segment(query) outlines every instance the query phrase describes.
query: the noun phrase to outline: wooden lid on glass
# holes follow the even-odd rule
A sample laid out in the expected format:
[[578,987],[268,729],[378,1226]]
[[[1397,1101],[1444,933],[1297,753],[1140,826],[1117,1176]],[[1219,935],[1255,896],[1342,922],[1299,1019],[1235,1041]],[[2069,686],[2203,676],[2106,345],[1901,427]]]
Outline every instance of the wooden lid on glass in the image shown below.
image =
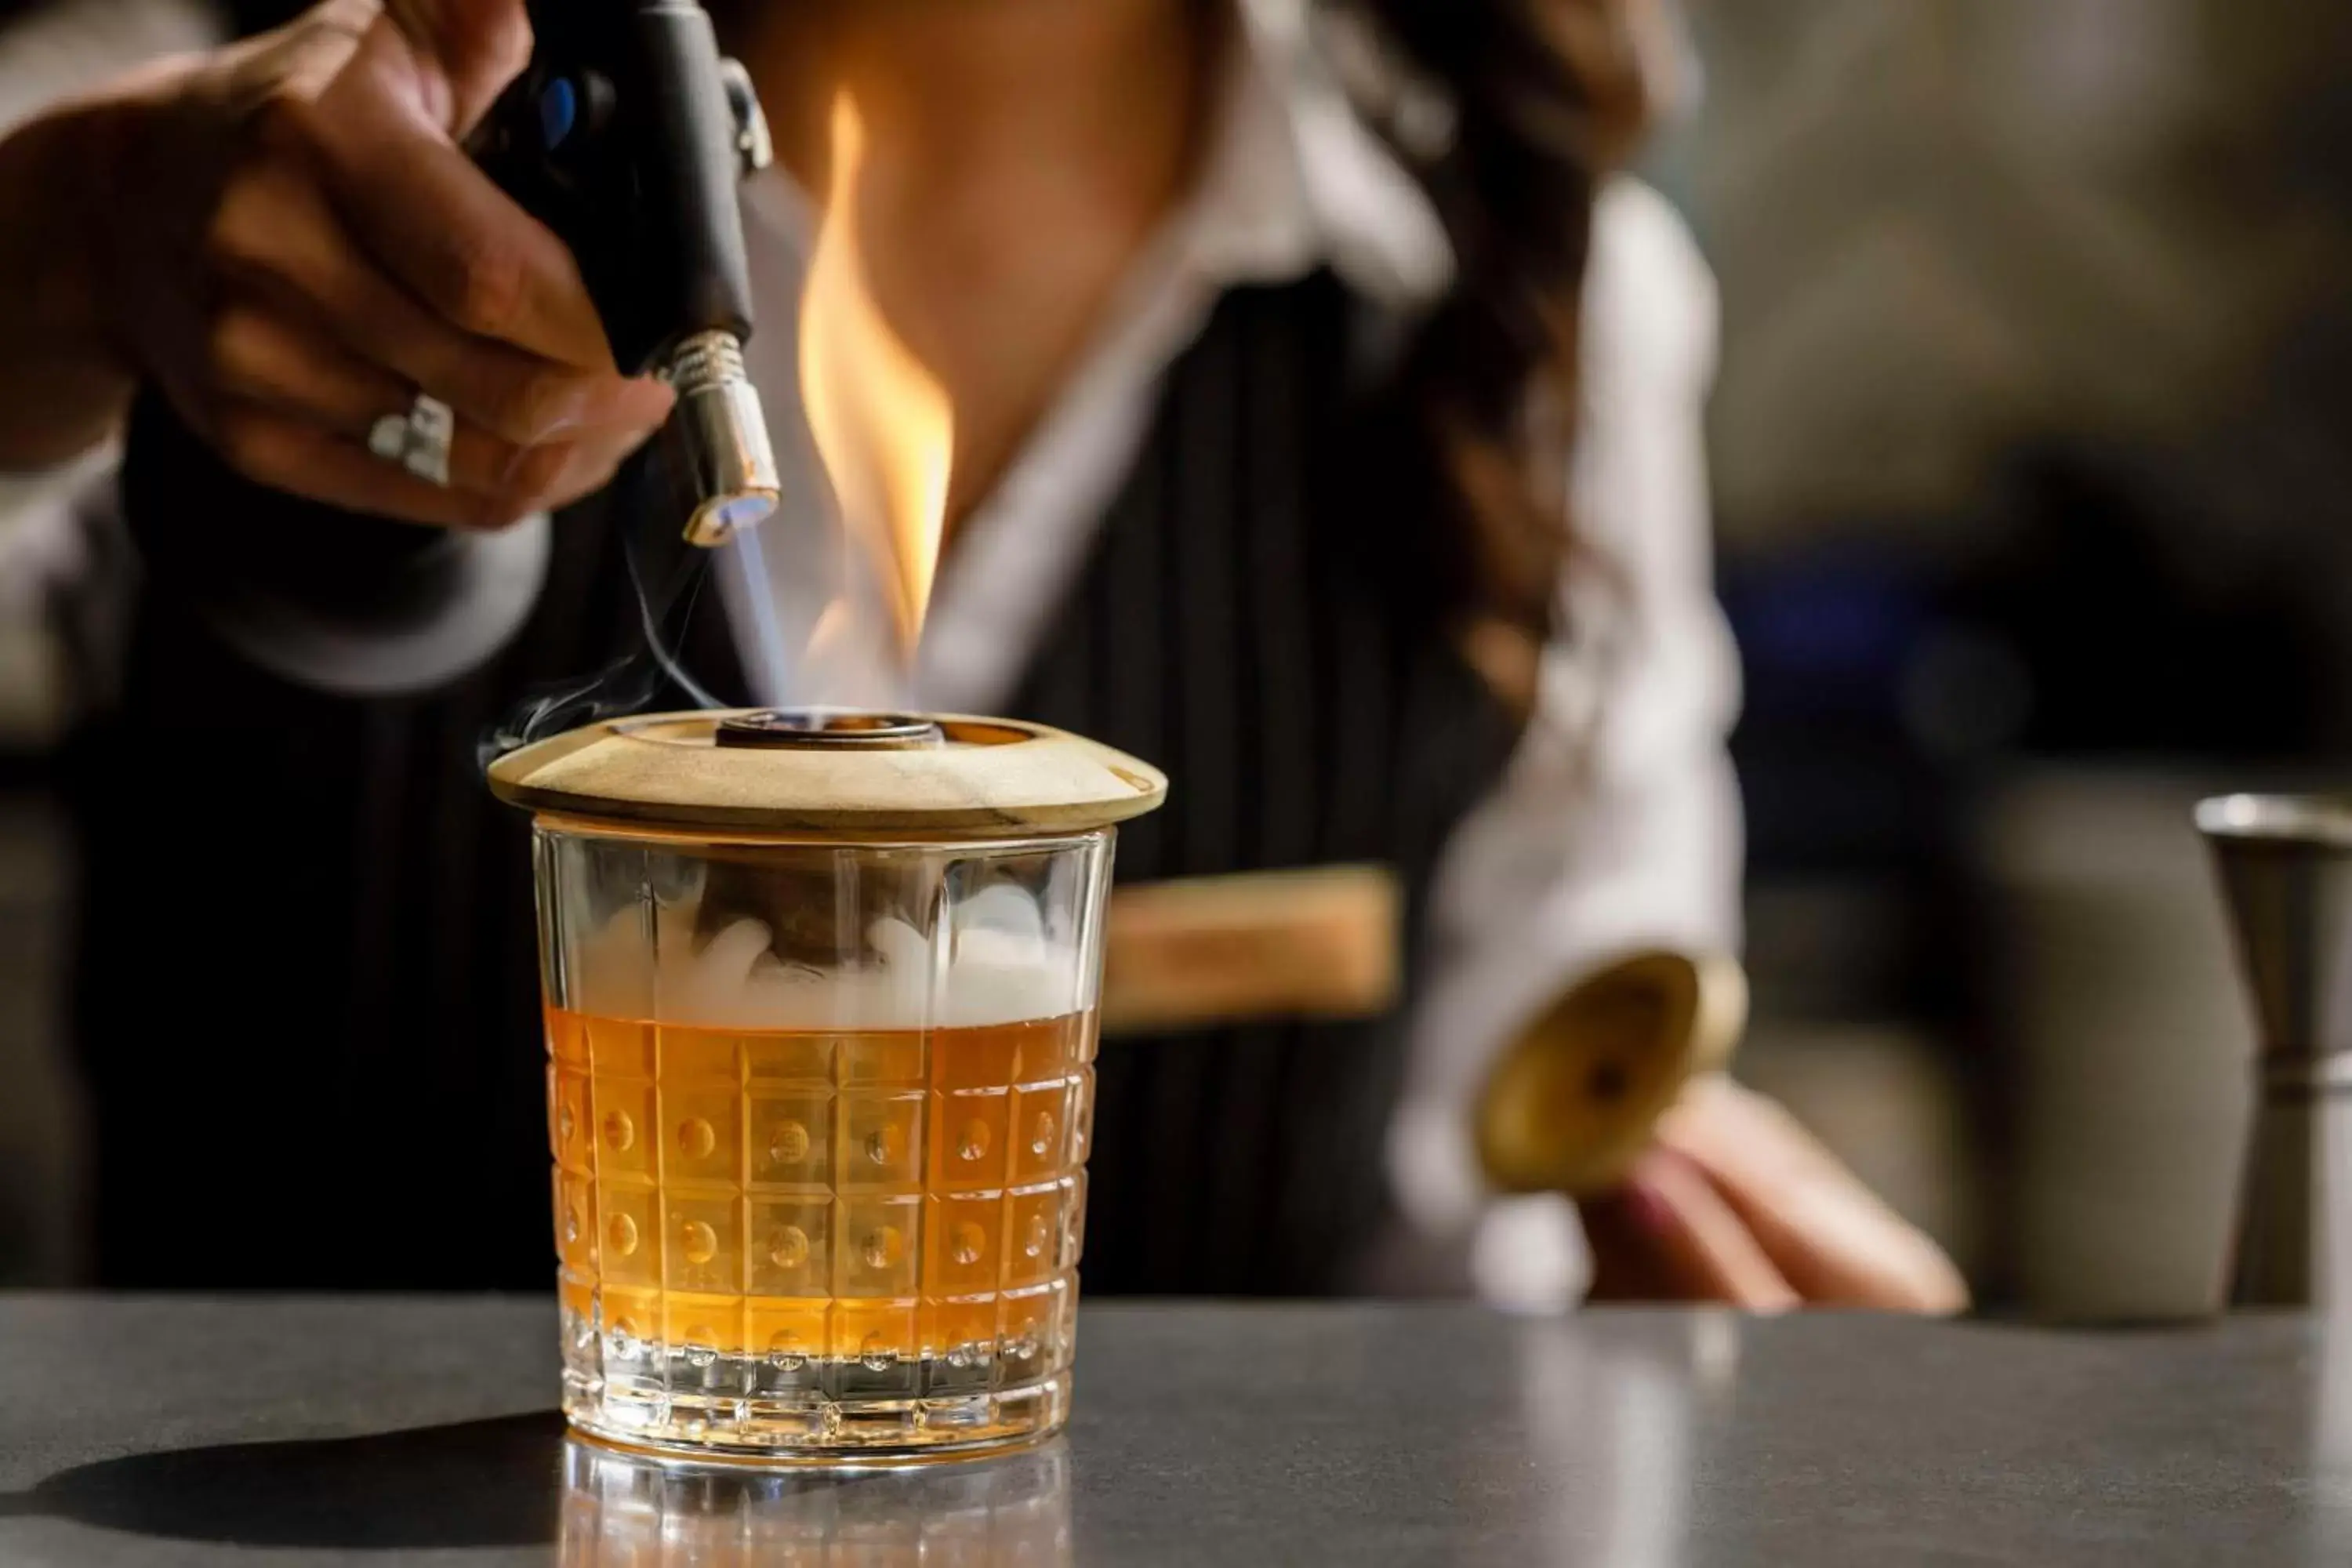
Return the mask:
[[1150,812],[1164,800],[1168,781],[1157,769],[1117,751],[1049,727],[1000,719],[812,710],[745,710],[638,716],[595,724],[521,747],[489,765],[489,785],[500,799],[540,814],[696,834],[937,839],[1043,837],[1095,830]]

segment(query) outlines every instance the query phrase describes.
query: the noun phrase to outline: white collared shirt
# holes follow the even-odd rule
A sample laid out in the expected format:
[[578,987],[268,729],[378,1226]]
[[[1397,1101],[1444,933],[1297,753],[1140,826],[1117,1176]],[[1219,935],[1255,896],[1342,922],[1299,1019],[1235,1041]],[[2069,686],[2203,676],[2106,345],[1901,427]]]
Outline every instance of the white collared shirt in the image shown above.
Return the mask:
[[[1465,1249],[1480,1290],[1498,1302],[1541,1309],[1576,1300],[1588,1274],[1572,1207],[1559,1198],[1495,1199],[1484,1190],[1471,1146],[1469,1108],[1485,1070],[1524,1020],[1582,972],[1627,946],[1658,943],[1726,949],[1737,942],[1741,823],[1725,743],[1738,700],[1738,660],[1713,595],[1701,416],[1717,342],[1714,283],[1685,229],[1662,197],[1622,180],[1600,196],[1586,294],[1581,421],[1570,493],[1580,547],[1561,590],[1567,634],[1544,653],[1537,709],[1503,780],[1460,826],[1441,863],[1432,904],[1428,981],[1412,1024],[1411,1065],[1390,1140],[1390,1172],[1402,1211],[1420,1232]],[[1196,189],[1136,264],[1077,368],[943,563],[911,691],[898,689],[879,644],[805,650],[820,613],[858,578],[799,408],[794,320],[812,225],[804,204],[778,178],[746,199],[763,326],[751,351],[785,474],[786,503],[754,547],[721,561],[721,586],[746,668],[766,700],[909,700],[941,710],[988,711],[1008,699],[1144,440],[1161,374],[1196,337],[1226,289],[1297,278],[1326,263],[1356,291],[1400,306],[1432,300],[1452,279],[1444,229],[1413,181],[1355,116],[1309,45],[1303,0],[1247,0],[1215,142]],[[544,581],[549,524],[540,518],[479,545],[471,591],[446,616],[394,648],[245,648],[290,677],[360,694],[428,687],[485,658],[520,627]],[[73,484],[0,491],[0,547],[9,541],[6,512],[52,511]]]

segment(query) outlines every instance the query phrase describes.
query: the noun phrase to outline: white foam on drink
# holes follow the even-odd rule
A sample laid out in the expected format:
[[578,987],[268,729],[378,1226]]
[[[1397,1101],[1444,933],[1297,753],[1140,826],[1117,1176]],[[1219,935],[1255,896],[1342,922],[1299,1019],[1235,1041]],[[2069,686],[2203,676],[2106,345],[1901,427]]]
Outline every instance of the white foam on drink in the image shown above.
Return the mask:
[[866,953],[855,962],[828,969],[782,962],[772,950],[771,928],[756,919],[738,918],[698,942],[696,902],[656,903],[649,932],[642,906],[623,910],[579,944],[572,974],[578,1006],[595,1014],[719,1028],[874,1030],[982,1026],[1059,1016],[1089,1005],[1074,936],[1050,934],[1035,900],[1018,888],[1000,884],[952,906],[943,943],[936,943],[911,923],[893,917],[877,918],[866,930]]

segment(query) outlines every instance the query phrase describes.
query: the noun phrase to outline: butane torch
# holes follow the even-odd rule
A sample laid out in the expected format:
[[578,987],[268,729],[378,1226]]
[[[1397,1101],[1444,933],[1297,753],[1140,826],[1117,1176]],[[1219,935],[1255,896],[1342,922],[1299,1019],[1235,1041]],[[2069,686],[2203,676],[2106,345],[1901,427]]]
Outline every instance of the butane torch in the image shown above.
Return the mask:
[[[766,519],[777,507],[779,483],[761,399],[745,371],[742,350],[754,327],[750,271],[736,194],[742,178],[771,162],[769,131],[747,72],[720,55],[710,18],[695,0],[531,0],[534,58],[472,135],[467,148],[492,178],[572,249],[622,372],[661,376],[677,393],[660,453],[693,544],[712,547]],[[183,588],[250,616],[293,598],[331,619],[396,622],[436,566],[432,531],[357,516],[331,531],[320,527],[324,508],[249,484],[205,447],[151,388],[134,410],[124,468],[125,514],[150,559],[169,559]],[[190,511],[208,511],[236,526],[198,531],[182,526]],[[336,571],[321,573],[320,540],[331,538]]]
[[505,189],[570,246],[603,320],[617,363],[626,374],[656,374],[674,387],[677,405],[664,436],[674,477],[690,490],[687,538],[711,546],[772,513],[780,488],[760,397],[745,373],[741,351],[753,327],[750,277],[736,195],[739,181],[771,162],[769,133],[748,73],[719,55],[710,20],[696,0],[536,0],[529,8],[537,38],[532,63],[477,132],[469,149]]

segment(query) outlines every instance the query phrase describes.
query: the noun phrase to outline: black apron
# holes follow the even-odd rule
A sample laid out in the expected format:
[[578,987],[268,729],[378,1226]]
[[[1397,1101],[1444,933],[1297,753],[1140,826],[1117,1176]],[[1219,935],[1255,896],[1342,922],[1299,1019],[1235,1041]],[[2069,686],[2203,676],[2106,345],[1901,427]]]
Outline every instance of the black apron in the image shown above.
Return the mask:
[[[121,710],[81,737],[69,757],[83,873],[73,1019],[95,1135],[99,1278],[107,1287],[545,1289],[551,1268],[535,930],[524,818],[488,795],[475,748],[520,691],[596,668],[637,613],[614,532],[587,514],[560,520],[549,582],[528,626],[488,667],[445,689],[394,700],[350,700],[290,685],[237,658],[160,583],[142,596]],[[1293,286],[1235,290],[1167,377],[1153,432],[1009,710],[1089,734],[1162,765],[1175,781],[1169,808],[1120,835],[1122,881],[1360,860],[1394,867],[1417,934],[1435,858],[1458,819],[1500,776],[1516,727],[1454,652],[1428,585],[1456,568],[1443,495],[1387,398],[1359,395],[1362,314],[1322,273]],[[1381,1218],[1381,1143],[1402,1067],[1401,1012],[1376,1021],[1258,1025],[1104,1046],[1083,1283],[1092,1292],[1317,1293],[1342,1288]],[[744,688],[713,596],[688,656],[703,683],[732,700]],[[1420,971],[1418,939],[1408,938],[1407,999]]]

